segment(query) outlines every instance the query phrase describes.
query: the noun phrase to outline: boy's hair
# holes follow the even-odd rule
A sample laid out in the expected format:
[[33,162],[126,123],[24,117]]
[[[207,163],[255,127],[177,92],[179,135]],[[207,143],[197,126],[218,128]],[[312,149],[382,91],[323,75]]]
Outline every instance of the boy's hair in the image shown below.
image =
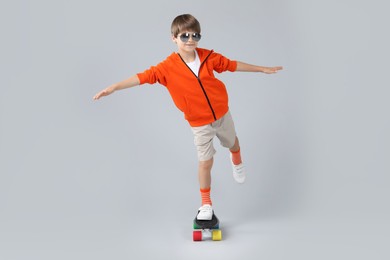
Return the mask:
[[190,14],[184,14],[177,16],[173,21],[171,27],[171,32],[174,37],[177,37],[179,33],[183,32],[187,30],[193,32],[200,33],[201,29],[200,24],[196,18]]

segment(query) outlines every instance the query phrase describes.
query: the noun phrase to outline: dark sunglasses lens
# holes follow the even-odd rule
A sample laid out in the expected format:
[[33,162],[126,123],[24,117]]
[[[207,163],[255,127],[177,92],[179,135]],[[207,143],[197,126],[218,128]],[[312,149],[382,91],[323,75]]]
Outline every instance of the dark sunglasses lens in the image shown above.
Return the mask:
[[192,34],[192,36],[193,40],[197,42],[201,39],[201,35],[199,33],[196,33]]
[[190,35],[187,33],[183,33],[185,34],[181,34],[180,37],[181,41],[183,42],[187,42],[189,39]]

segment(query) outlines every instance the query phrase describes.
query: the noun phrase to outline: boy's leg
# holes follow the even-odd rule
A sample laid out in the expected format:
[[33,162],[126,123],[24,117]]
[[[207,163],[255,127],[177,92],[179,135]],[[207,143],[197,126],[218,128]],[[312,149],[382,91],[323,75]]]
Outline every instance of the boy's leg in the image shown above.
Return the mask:
[[212,159],[205,161],[199,161],[199,165],[198,172],[200,188],[202,202],[202,206],[207,205],[212,205],[212,202],[210,197],[211,183],[211,170],[213,163],[213,157]]
[[240,150],[239,140],[238,139],[236,135],[234,146],[233,147],[229,149],[231,153],[232,162],[234,165],[238,165],[242,163],[241,155]]
[[234,147],[232,147],[228,150],[231,150],[229,151],[233,153],[239,151],[240,149],[239,141],[237,135],[235,138],[235,142],[233,146]]
[[211,170],[213,163],[213,158],[210,159],[205,161],[199,161],[198,173],[199,177],[200,190],[202,202],[202,206],[203,207],[199,208],[199,212],[197,216],[197,219],[202,220],[208,220],[212,219],[212,213],[213,215],[212,206],[212,202],[210,197],[211,185]]
[[211,174],[211,169],[213,165],[213,157],[216,151],[213,146],[213,139],[215,135],[215,131],[211,125],[207,125],[199,127],[191,127],[194,134],[194,141],[197,148],[199,164],[198,165],[198,175],[202,202],[202,206],[199,210],[197,217],[197,219],[202,220],[211,220],[213,212],[212,209],[212,202],[210,198]]
[[213,158],[210,159],[206,161],[199,161],[198,172],[199,179],[200,189],[206,189],[210,188],[211,184],[211,169],[213,165]]
[[220,139],[222,146],[229,148],[230,152],[231,161],[233,169],[233,176],[235,180],[239,183],[243,183],[246,177],[246,173],[245,168],[242,162],[241,157],[240,146],[238,138],[237,139],[234,123],[231,115],[229,111],[219,122],[217,134],[215,135]]

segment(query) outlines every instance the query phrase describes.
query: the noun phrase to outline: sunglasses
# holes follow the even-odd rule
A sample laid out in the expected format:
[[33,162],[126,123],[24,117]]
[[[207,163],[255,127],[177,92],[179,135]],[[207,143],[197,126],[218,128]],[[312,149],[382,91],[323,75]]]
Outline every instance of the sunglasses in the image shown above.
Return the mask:
[[183,33],[179,35],[180,40],[185,43],[189,41],[190,37],[196,42],[198,42],[201,38],[201,34],[199,33],[190,33],[186,32],[188,33]]

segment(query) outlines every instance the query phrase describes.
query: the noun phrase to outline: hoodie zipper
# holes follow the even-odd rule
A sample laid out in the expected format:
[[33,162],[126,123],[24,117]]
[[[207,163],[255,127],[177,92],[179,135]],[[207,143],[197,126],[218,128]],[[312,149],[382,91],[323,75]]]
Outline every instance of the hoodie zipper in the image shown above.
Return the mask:
[[[199,76],[196,75],[183,59],[179,53],[179,56],[183,62],[196,78],[197,79],[200,86],[206,99],[210,109],[213,115],[213,117],[215,121],[217,120],[214,109],[213,108],[211,104],[210,100],[204,87],[201,81]],[[212,50],[206,57],[202,63],[201,63],[199,68],[198,75],[200,75],[200,72],[203,65],[211,54],[212,54]]]

